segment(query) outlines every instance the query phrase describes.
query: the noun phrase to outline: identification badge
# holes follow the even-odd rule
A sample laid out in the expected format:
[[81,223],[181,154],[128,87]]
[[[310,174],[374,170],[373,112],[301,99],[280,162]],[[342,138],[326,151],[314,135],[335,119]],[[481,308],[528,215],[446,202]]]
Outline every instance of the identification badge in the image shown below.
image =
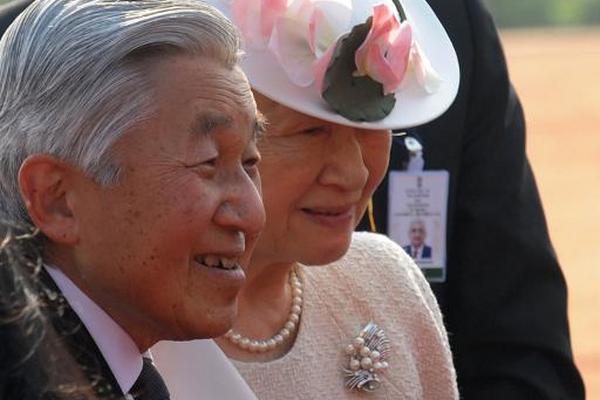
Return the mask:
[[423,272],[429,282],[444,282],[446,278],[446,223],[449,177],[448,171],[390,171],[389,176],[388,221],[388,236],[396,242],[412,257]]

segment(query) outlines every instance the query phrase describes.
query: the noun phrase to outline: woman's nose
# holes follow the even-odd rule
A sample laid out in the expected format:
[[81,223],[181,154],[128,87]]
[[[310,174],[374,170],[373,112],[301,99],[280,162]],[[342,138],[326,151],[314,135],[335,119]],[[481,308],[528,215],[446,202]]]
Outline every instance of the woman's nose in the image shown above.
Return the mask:
[[356,132],[350,128],[345,129],[339,129],[332,133],[326,149],[324,149],[323,155],[326,159],[324,168],[319,177],[319,182],[324,185],[336,186],[345,191],[351,191],[362,190],[367,183],[369,172],[364,162],[362,148]]

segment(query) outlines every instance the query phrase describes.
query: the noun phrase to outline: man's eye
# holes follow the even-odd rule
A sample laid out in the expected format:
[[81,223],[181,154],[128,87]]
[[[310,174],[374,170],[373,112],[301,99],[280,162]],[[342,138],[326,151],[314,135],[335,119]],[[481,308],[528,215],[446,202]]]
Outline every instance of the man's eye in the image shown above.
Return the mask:
[[208,160],[204,161],[203,161],[197,164],[200,167],[213,167],[217,165],[217,157],[215,157]]
[[188,166],[188,168],[201,171],[206,171],[211,170],[215,168],[217,163],[217,157],[215,157],[204,161],[195,163]]

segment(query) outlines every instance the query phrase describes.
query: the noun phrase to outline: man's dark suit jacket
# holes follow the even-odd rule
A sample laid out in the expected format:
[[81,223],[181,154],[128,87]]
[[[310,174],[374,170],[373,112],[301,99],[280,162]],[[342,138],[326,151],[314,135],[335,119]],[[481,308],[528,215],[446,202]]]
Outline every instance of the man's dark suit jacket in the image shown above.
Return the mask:
[[[451,172],[448,211],[448,269],[447,282],[432,285],[444,314],[450,336],[463,400],[486,400],[584,399],[583,385],[572,358],[566,312],[566,292],[565,283],[550,242],[535,182],[525,154],[524,122],[521,107],[508,79],[504,57],[494,25],[479,0],[428,0],[452,39],[458,54],[461,70],[461,84],[456,102],[441,118],[417,130],[425,147],[426,169],[444,169]],[[376,221],[381,232],[386,230],[387,181],[375,197]],[[26,0],[0,10],[0,29],[4,30],[10,22],[30,1]],[[399,147],[393,146],[391,168],[399,164]]]
[[[0,399],[36,400],[41,399],[53,400],[90,398],[105,399],[120,399],[124,397],[115,378],[94,341],[76,314],[71,308],[47,273],[42,269],[34,280],[27,274],[19,275],[29,288],[29,292],[37,296],[38,314],[30,312],[28,317],[6,319],[7,315],[15,314],[7,304],[2,304],[0,334]],[[8,293],[15,293],[9,297],[12,305],[28,304],[18,297],[25,294],[21,287],[13,285],[15,275],[2,264],[0,287],[6,292],[2,294],[3,301],[9,298]],[[74,389],[79,393],[84,393],[85,397],[72,395],[69,391]],[[19,315],[29,314],[25,312]]]
[[[550,241],[534,177],[525,154],[525,126],[521,107],[510,83],[502,50],[493,22],[479,0],[428,0],[448,32],[457,52],[461,70],[461,82],[457,100],[441,118],[415,129],[424,147],[425,169],[446,170],[450,172],[447,236],[447,281],[431,284],[444,314],[454,356],[462,398],[466,400],[489,400],[584,399],[584,387],[572,357],[567,316],[565,283]],[[380,187],[374,198],[375,218],[380,232],[387,232],[387,179]],[[398,169],[403,151],[396,140],[392,149],[391,169]],[[367,231],[369,225],[364,222],[360,226]]]
[[[432,257],[432,249],[430,246],[424,245],[423,247],[419,258],[422,259],[427,259]],[[404,251],[411,255],[412,247],[411,245],[407,245],[403,247]]]

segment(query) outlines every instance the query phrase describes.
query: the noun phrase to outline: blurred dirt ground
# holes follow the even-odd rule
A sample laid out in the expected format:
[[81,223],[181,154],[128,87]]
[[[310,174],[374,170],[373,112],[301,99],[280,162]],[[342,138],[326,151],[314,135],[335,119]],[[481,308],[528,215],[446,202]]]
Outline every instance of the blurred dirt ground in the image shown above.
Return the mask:
[[572,339],[576,361],[584,376],[589,400],[600,399],[600,264],[600,29],[581,30],[541,30],[505,31],[501,33],[513,82],[524,105],[528,127],[527,150],[536,175],[553,241],[564,271],[569,289],[569,305]]

